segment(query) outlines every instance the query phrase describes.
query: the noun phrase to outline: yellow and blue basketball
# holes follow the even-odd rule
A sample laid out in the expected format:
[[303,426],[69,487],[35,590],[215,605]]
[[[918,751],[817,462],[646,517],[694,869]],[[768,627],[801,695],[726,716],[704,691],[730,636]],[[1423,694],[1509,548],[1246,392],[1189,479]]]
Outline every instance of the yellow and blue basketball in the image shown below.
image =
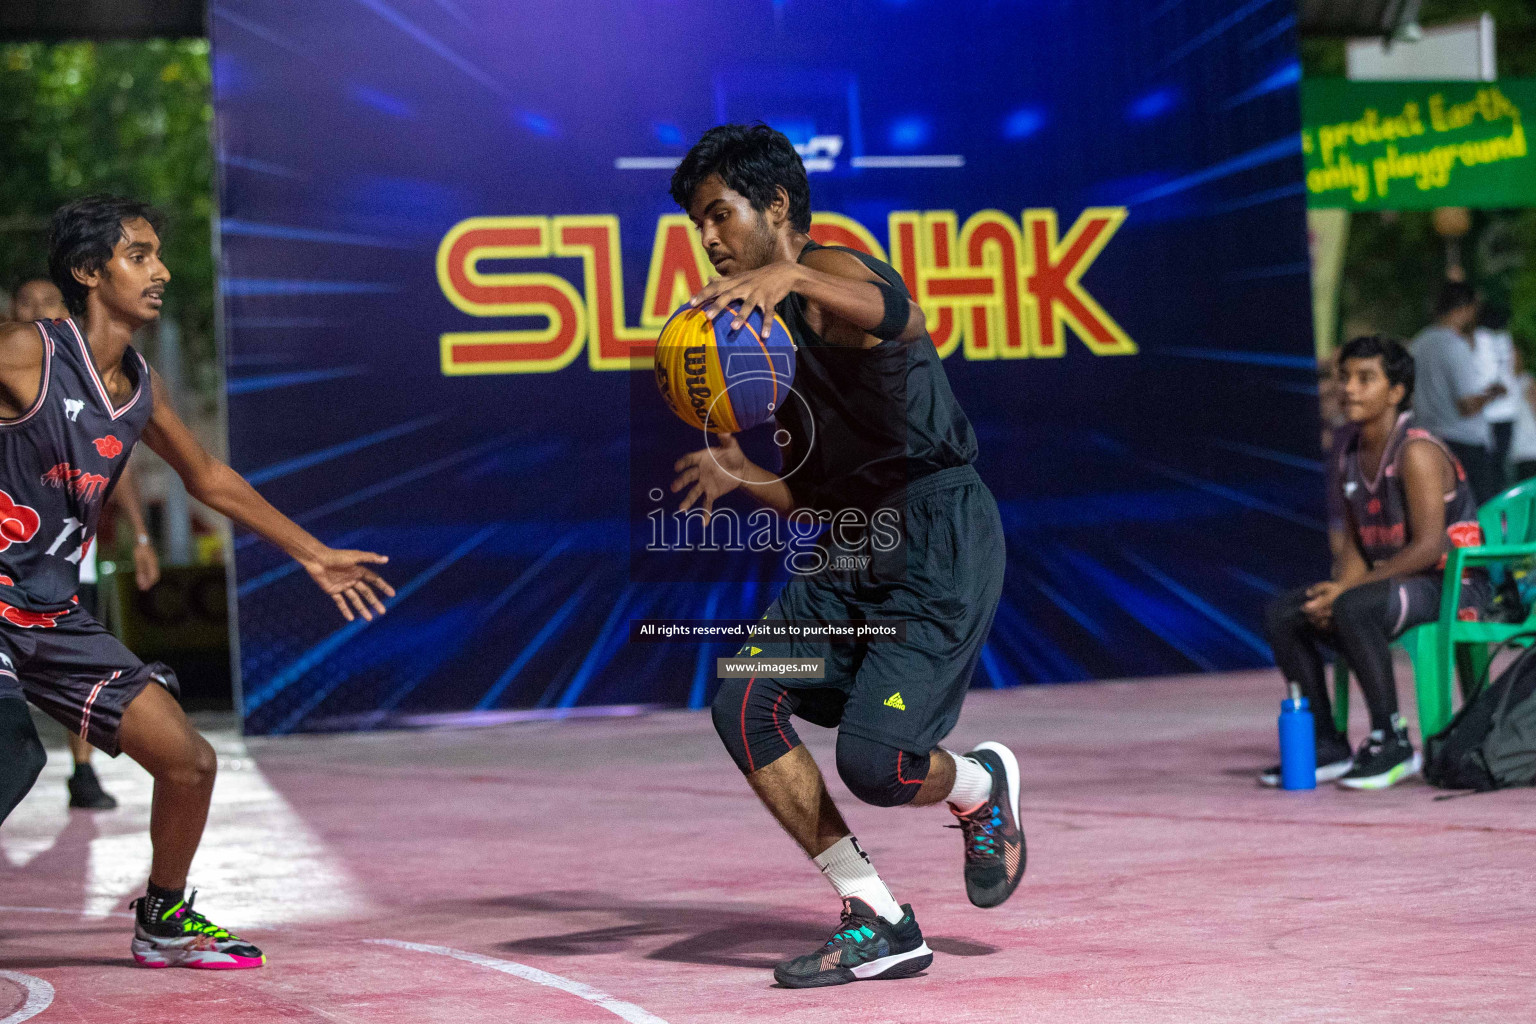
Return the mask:
[[722,312],[712,320],[702,311],[685,306],[676,311],[664,326],[656,347],[655,372],[658,387],[669,408],[686,423],[716,433],[733,433],[751,428],[771,419],[788,396],[795,369],[795,353],[790,335],[782,320],[775,316],[771,333],[763,339],[761,314],[755,309],[741,328],[732,331],[733,311]]

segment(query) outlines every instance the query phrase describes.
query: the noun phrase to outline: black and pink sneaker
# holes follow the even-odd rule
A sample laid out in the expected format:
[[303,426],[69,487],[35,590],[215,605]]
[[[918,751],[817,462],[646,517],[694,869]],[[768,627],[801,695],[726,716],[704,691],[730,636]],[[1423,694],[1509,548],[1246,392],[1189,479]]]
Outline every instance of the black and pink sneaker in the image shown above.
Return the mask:
[[130,947],[135,960],[141,966],[152,968],[175,967],[217,970],[260,968],[266,961],[261,950],[211,922],[192,908],[195,890],[191,896],[169,907],[154,921],[144,922],[139,899],[131,905],[136,911],[135,936]]

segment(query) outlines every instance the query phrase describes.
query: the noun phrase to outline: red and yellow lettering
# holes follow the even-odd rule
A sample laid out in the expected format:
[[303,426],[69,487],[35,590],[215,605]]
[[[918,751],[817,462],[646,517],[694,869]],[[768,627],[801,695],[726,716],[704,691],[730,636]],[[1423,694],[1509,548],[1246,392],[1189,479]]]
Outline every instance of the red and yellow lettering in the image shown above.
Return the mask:
[[981,272],[990,279],[992,300],[970,308],[970,322],[965,341],[967,359],[1021,358],[1032,354],[1026,339],[1025,319],[1022,314],[1021,259],[1025,251],[1019,229],[1008,216],[996,210],[982,210],[968,218],[960,234],[959,249],[967,266]]
[[[933,268],[948,268],[954,247],[955,219],[953,213],[941,212],[923,214],[916,211],[893,211],[887,219],[893,267],[901,274],[910,294],[915,297],[921,294],[925,275]],[[941,358],[946,357],[958,346],[962,336],[955,307],[928,303],[923,306],[929,333]]]
[[580,295],[564,278],[548,273],[484,273],[477,266],[484,260],[537,258],[551,255],[549,218],[526,215],[522,217],[473,217],[456,224],[443,238],[437,253],[437,279],[446,298],[461,311],[477,317],[537,316],[547,319],[544,328],[446,333],[440,336],[441,371],[446,375],[547,372],[564,368],[578,356],[585,337],[584,311]]
[[1057,242],[1057,216],[1054,209],[1026,209],[1022,215],[1028,250],[1025,286],[1033,301],[1035,349],[1039,355],[1062,355],[1065,347],[1063,324],[1069,325],[1094,355],[1133,355],[1139,350],[1130,337],[1081,285],[1080,279],[1127,217],[1126,208],[1087,208],[1079,216],[1066,237]]
[[[677,307],[702,288],[713,274],[689,220],[679,213],[658,218],[638,328],[627,325],[619,221],[613,214],[571,216],[475,217],[453,226],[437,249],[439,287],[455,307],[476,317],[542,317],[544,327],[441,334],[441,367],[447,375],[554,371],[571,364],[589,337],[588,362],[593,370],[649,369],[658,330]],[[1021,227],[999,210],[978,210],[959,228],[955,211],[893,211],[888,218],[889,259],[924,310],[930,335],[941,358],[963,346],[967,360],[1064,355],[1066,326],[1096,355],[1135,354],[1137,345],[1084,288],[1080,280],[1126,218],[1125,208],[1086,208],[1062,239],[1054,209],[1025,209]],[[864,225],[838,213],[816,212],[810,233],[821,244],[844,246],[886,260],[885,250]],[[583,291],[551,273],[481,272],[483,261],[548,258],[554,256],[581,258]]]
[[658,218],[640,323],[648,328],[661,328],[675,310],[699,291],[714,274],[688,216],[681,214],[667,214]]
[[588,347],[589,365],[593,370],[624,370],[649,368],[652,364],[657,331],[626,326],[621,259],[620,229],[617,217],[612,215],[562,216],[554,218],[554,254],[560,256],[582,257],[590,339]]
[[840,214],[821,211],[813,213],[809,236],[820,245],[847,247],[862,252],[884,262],[886,258],[885,252],[871,232],[856,220]]

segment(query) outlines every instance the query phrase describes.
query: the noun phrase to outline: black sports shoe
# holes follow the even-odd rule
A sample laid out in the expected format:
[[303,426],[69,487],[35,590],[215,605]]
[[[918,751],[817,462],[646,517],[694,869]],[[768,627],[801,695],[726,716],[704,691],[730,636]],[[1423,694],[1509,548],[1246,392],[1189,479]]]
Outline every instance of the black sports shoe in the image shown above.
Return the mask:
[[959,823],[946,827],[961,828],[964,837],[965,861],[964,874],[968,898],[977,907],[988,908],[998,906],[1007,900],[1018,886],[1026,867],[1026,845],[1018,814],[1019,771],[1016,759],[1008,748],[997,742],[985,742],[964,755],[980,763],[992,776],[992,792],[988,801],[970,814],[961,814],[951,807]]
[[904,916],[900,922],[892,924],[875,914],[861,899],[846,898],[839,928],[819,951],[782,962],[774,970],[775,981],[786,987],[799,988],[838,985],[860,980],[905,978],[918,974],[931,965],[933,957],[921,934],[910,905],[902,905]]
[[67,782],[70,797],[69,807],[97,810],[109,810],[118,807],[118,801],[103,789],[92,767],[88,764],[77,764],[74,775]]
[[1338,779],[1336,784],[1345,788],[1363,790],[1377,790],[1391,787],[1406,778],[1419,773],[1422,767],[1421,755],[1413,748],[1404,726],[1398,724],[1392,732],[1373,731],[1361,744],[1354,758],[1354,768]]
[[[1320,784],[1337,780],[1351,770],[1354,764],[1352,753],[1345,738],[1336,734],[1319,740],[1316,744],[1316,782]],[[1259,780],[1262,785],[1278,788],[1281,783],[1281,766],[1277,764],[1260,773]]]
[[136,912],[135,936],[131,943],[131,954],[140,966],[151,968],[179,967],[218,970],[259,968],[267,962],[259,948],[211,922],[192,908],[196,894],[195,889],[192,895],[164,909],[156,919],[148,920],[144,897],[133,901],[129,906]]

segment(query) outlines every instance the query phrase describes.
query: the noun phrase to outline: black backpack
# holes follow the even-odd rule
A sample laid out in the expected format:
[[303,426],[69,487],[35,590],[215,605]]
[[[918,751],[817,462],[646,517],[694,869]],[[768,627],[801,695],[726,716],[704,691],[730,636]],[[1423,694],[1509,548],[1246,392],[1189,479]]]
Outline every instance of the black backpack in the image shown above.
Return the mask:
[[[1536,645],[1524,650],[1500,676],[1460,709],[1445,729],[1426,740],[1425,778],[1440,788],[1482,791],[1536,784]],[[1529,640],[1534,634],[1521,634]]]

